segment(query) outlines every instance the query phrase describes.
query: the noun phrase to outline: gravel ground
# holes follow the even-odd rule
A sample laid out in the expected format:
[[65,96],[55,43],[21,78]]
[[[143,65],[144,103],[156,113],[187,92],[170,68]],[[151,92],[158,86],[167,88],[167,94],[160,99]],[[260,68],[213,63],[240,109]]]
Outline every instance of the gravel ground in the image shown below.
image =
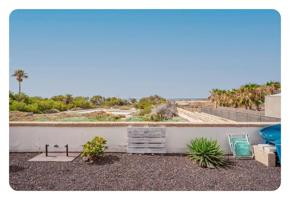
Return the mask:
[[32,153],[10,153],[10,184],[13,189],[18,190],[117,190],[259,190],[274,190],[278,188],[280,184],[280,167],[273,167],[268,168],[261,164],[253,160],[233,160],[233,165],[227,169],[203,169],[194,164],[185,155],[134,155],[118,153],[107,153],[104,158],[93,164],[84,163],[81,158],[77,158],[72,162],[28,162],[27,160],[38,154]]

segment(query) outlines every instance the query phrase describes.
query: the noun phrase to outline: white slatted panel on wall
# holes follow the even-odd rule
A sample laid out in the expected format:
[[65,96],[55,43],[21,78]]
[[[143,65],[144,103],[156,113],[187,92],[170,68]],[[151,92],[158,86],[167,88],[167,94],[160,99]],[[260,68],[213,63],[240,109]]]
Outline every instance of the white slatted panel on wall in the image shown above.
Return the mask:
[[128,135],[128,143],[127,152],[130,153],[138,153],[142,154],[147,153],[166,153],[166,128],[164,127],[128,127],[127,131]]

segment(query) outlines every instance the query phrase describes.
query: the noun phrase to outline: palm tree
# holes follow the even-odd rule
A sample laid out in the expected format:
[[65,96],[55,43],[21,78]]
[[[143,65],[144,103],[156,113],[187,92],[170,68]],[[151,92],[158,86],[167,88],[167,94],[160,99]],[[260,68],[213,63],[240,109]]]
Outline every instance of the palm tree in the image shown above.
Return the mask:
[[239,105],[238,90],[234,89],[230,89],[232,90],[228,90],[227,93],[228,98],[227,101],[228,107],[231,107],[238,108],[240,104]]
[[270,81],[263,85],[260,85],[252,83],[247,84],[242,86],[238,89],[225,90],[215,89],[211,89],[209,99],[213,102],[215,103],[215,107],[220,106],[233,107],[237,108],[245,105],[245,109],[253,109],[254,105],[256,110],[261,110],[261,108],[265,100],[265,96],[277,93],[281,91],[281,86],[279,82]]
[[215,108],[217,108],[220,103],[220,95],[219,94],[220,90],[218,89],[213,89],[210,91],[210,95],[209,99],[213,102],[215,103]]
[[220,90],[219,93],[221,100],[220,98],[220,102],[221,106],[225,107],[226,105],[227,107],[228,99],[227,91],[225,90]]
[[21,94],[21,84],[24,79],[28,78],[28,77],[27,73],[23,72],[25,71],[21,69],[18,69],[11,75],[17,78],[15,79],[18,81],[19,89],[19,94]]
[[245,106],[245,109],[251,109],[253,105],[253,92],[252,92],[255,87],[256,89],[256,85],[254,84],[247,84],[242,86],[241,86],[239,90],[240,96],[240,104]]
[[264,89],[263,86],[259,86],[261,87],[257,87],[253,92],[253,103],[255,104],[256,108],[256,110],[260,111],[261,109],[261,105],[264,103],[266,94]]

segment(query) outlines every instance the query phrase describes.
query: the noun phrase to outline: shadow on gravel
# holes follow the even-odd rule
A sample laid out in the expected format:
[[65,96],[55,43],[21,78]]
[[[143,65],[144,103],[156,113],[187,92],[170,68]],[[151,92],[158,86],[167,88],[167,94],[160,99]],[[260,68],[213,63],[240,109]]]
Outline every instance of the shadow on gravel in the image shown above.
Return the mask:
[[9,172],[11,173],[15,173],[21,171],[22,171],[26,168],[16,165],[10,165],[9,168]]
[[230,159],[225,159],[225,166],[224,164],[223,168],[228,169],[229,169],[233,168],[236,164],[236,162],[234,160]]
[[121,159],[117,156],[113,155],[105,155],[105,156],[97,158],[98,159],[94,160],[94,162],[90,164],[97,165],[102,165],[113,164],[113,163],[118,161]]

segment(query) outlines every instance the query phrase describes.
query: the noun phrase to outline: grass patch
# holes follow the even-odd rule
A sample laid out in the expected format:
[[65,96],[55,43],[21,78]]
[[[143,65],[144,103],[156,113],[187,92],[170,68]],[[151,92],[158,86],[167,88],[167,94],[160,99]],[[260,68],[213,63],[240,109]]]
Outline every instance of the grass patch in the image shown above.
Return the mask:
[[[150,121],[154,121],[152,120],[148,120],[150,119],[141,116],[137,116],[135,117],[131,117],[125,120],[125,121],[130,122],[137,122]],[[161,120],[158,122],[185,122],[187,121],[180,117],[173,117],[173,118],[165,120]]]
[[59,121],[68,122],[91,122],[96,121],[96,119],[84,117],[67,117],[69,118],[64,118],[59,120]]

